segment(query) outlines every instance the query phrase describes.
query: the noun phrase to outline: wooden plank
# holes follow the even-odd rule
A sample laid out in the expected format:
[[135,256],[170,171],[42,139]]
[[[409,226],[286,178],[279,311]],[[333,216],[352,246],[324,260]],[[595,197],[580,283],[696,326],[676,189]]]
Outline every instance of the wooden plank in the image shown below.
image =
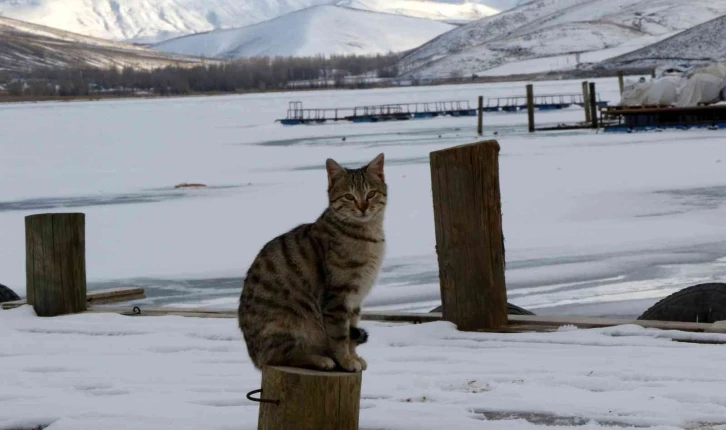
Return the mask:
[[581,328],[596,328],[609,327],[621,325],[636,325],[647,328],[653,328],[665,330],[675,330],[697,332],[705,332],[707,329],[712,328],[712,324],[704,323],[673,322],[665,321],[633,320],[591,317],[556,316],[509,315],[509,323],[513,323],[535,325],[548,325],[553,326],[574,325]]
[[5,302],[1,304],[0,303],[0,307],[4,310],[14,309],[15,308],[26,305],[28,301],[24,300],[18,300],[20,301],[15,301]]
[[134,287],[117,287],[119,288],[114,288],[96,291],[92,292],[87,295],[87,302],[89,305],[110,303],[116,303],[134,300],[142,299],[146,297],[144,288]]
[[237,311],[228,309],[185,308],[163,307],[164,308],[144,307],[139,307],[139,313],[134,313],[134,307],[128,306],[121,307],[101,306],[90,306],[87,312],[102,313],[118,313],[126,315],[145,316],[177,316],[201,318],[237,318]]
[[[134,313],[133,308],[129,306],[121,307],[97,306],[93,306],[88,309],[88,312],[103,313],[119,313],[128,315],[145,316],[179,316],[203,318],[237,318],[237,310],[233,309],[191,308],[185,308],[163,307],[164,308],[142,307],[139,308],[139,313]],[[361,319],[368,321],[402,322],[417,323],[432,322],[441,320],[442,316],[441,312],[433,313],[386,312],[384,311],[369,311],[362,314]]]
[[[548,316],[508,315],[508,326],[494,329],[482,329],[476,331],[501,333],[512,332],[553,331],[565,325],[572,325],[585,329],[631,325],[662,330],[726,334],[726,322],[708,323],[698,323],[640,320],[569,316]],[[237,318],[237,311],[233,309],[177,308],[141,308],[140,316],[179,316],[203,318]],[[442,312],[420,313],[380,311],[365,311],[360,318],[365,321],[392,322],[425,323],[438,321],[442,320]],[[133,314],[132,307],[90,306],[87,312]]]
[[432,152],[430,156],[437,255],[444,319],[453,322],[459,330],[466,331],[503,327],[507,325],[507,306],[504,263],[504,242],[502,228],[498,155],[501,147],[495,139]]
[[720,321],[712,324],[706,331],[708,333],[726,333],[726,321]]
[[423,323],[438,321],[442,319],[442,312],[421,313],[395,312],[367,311],[362,314],[361,319],[367,321],[398,322]]
[[[145,291],[143,288],[131,287],[121,287],[95,291],[88,293],[86,299],[88,305],[95,305],[107,303],[116,303],[145,298]],[[27,304],[27,300],[18,300],[20,301],[5,302],[0,305],[1,308],[5,310],[16,308]]]

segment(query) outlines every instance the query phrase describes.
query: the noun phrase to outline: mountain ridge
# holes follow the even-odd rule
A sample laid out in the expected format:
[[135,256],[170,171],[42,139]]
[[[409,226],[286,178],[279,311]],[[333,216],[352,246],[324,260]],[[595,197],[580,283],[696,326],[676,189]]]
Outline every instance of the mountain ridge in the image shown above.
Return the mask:
[[260,56],[307,56],[339,54],[373,55],[408,50],[416,47],[433,37],[456,27],[443,22],[392,14],[361,10],[329,5],[319,5],[294,12],[265,22],[242,28],[220,30],[181,37],[153,45],[155,49],[180,54],[227,59]]
[[191,66],[204,63],[202,59],[160,52],[129,44],[104,40],[0,16],[0,70],[17,71],[24,71],[35,68],[81,67],[124,67],[129,66],[139,69],[149,69],[172,65],[183,66]]
[[144,43],[156,43],[179,36],[222,29],[235,28],[256,24],[276,18],[292,12],[319,5],[336,5],[377,12],[388,12],[395,11],[402,15],[438,20],[467,21],[517,5],[525,0],[268,0],[126,0],[0,0],[0,14],[8,17],[77,33],[111,40]]

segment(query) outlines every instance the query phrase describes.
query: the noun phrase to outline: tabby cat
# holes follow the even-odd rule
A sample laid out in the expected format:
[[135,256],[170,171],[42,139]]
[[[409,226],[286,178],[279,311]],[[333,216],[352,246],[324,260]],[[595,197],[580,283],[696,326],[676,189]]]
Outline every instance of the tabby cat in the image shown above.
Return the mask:
[[358,327],[361,303],[371,289],[378,275],[385,252],[383,221],[387,198],[387,187],[384,176],[384,155],[380,154],[367,165],[357,169],[346,169],[332,159],[326,160],[329,205],[315,222],[301,225],[273,239],[262,248],[247,273],[239,303],[238,322],[254,365],[259,369],[267,365],[278,365],[334,371],[337,365],[345,371],[358,372],[367,369],[366,361],[356,353],[356,346],[366,341],[367,333]]

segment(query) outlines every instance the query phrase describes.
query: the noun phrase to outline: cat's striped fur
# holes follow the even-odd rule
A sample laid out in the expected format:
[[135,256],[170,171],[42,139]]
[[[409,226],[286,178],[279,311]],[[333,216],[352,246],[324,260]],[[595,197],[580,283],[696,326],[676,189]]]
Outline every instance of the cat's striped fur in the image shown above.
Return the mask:
[[238,320],[251,358],[257,369],[267,365],[282,365],[330,370],[338,366],[347,371],[361,371],[367,367],[365,360],[356,354],[356,345],[367,340],[367,333],[358,327],[361,305],[377,278],[385,251],[383,221],[387,198],[387,187],[383,173],[384,155],[380,155],[360,169],[345,169],[332,159],[327,160],[329,206],[315,222],[301,225],[273,239],[262,248],[247,273],[239,303]]

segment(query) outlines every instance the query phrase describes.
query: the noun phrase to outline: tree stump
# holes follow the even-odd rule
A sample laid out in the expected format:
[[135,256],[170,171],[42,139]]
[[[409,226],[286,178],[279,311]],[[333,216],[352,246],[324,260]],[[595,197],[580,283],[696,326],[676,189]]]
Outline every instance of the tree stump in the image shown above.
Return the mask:
[[[285,429],[306,430],[357,430],[359,423],[360,398],[362,373],[323,372],[297,368],[266,366],[262,373],[262,396],[263,401],[260,405],[258,430],[281,430]],[[269,400],[277,401],[272,404]]]
[[505,282],[505,262],[500,195],[498,156],[500,147],[496,139],[432,152],[430,158],[436,242],[443,313],[443,319],[454,323],[460,331],[501,328],[508,324],[506,289]]
[[26,277],[27,303],[33,306],[37,316],[48,317],[86,311],[85,227],[85,217],[83,213],[35,214],[25,218],[26,236]]

